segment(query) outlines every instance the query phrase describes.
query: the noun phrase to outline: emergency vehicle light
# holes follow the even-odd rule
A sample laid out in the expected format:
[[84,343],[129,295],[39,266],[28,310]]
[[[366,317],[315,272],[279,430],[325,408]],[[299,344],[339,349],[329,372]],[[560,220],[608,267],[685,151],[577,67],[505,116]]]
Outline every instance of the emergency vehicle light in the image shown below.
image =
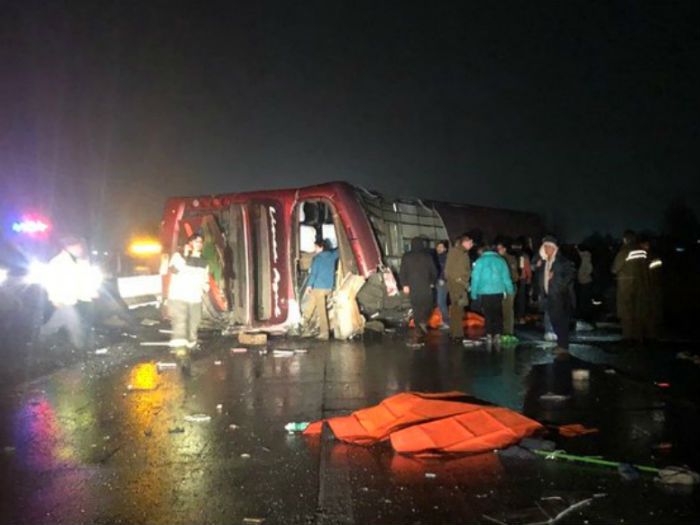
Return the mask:
[[129,251],[132,255],[137,256],[146,256],[153,255],[157,254],[161,252],[161,247],[160,243],[153,241],[134,241],[129,247]]
[[12,229],[15,233],[28,234],[44,233],[48,231],[49,227],[49,224],[39,219],[23,219],[25,220],[14,222],[12,225]]

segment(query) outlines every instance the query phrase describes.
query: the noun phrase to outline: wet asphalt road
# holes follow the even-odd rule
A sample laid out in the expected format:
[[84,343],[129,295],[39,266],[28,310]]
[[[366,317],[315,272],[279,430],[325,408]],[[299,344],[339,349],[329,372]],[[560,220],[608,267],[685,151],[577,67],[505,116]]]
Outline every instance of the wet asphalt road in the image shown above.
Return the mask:
[[[387,444],[364,448],[284,432],[285,422],[315,420],[371,405],[397,392],[461,390],[486,401],[516,409],[546,424],[581,423],[600,432],[572,439],[556,438],[558,447],[571,452],[651,465],[686,464],[699,471],[698,438],[698,366],[674,358],[677,352],[689,346],[670,342],[651,349],[621,349],[606,341],[606,334],[587,334],[567,359],[554,359],[550,349],[530,331],[521,345],[492,352],[451,345],[443,334],[433,332],[422,347],[409,348],[403,333],[364,337],[364,341],[320,343],[296,339],[271,339],[264,354],[252,347],[245,353],[230,353],[238,345],[232,337],[210,336],[194,362],[192,378],[184,378],[178,370],[157,370],[156,361],[171,361],[166,348],[139,348],[138,340],[166,339],[157,326],[114,331],[95,342],[108,353],[72,355],[60,368],[28,382],[28,371],[17,367],[14,379],[5,377],[0,403],[0,467],[3,471],[0,494],[1,523],[129,524],[252,523],[371,523],[424,524],[451,523],[543,523],[577,501],[594,498],[557,523],[699,523],[700,515],[698,492],[670,492],[657,485],[650,474],[628,483],[612,469],[551,461],[507,459],[492,453],[447,460],[417,460],[394,454]],[[587,367],[592,377],[586,385],[571,381],[571,370]],[[570,396],[567,401],[555,403],[539,400],[547,392]],[[291,356],[274,356],[273,349],[306,349]],[[208,421],[187,421],[196,413],[211,417]],[[663,452],[656,447],[663,441],[672,445]]]

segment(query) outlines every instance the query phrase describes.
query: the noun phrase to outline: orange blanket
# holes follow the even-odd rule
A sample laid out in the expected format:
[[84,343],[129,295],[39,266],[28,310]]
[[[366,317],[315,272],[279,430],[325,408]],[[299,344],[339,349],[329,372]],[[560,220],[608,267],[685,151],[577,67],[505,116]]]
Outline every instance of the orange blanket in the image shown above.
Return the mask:
[[[467,395],[460,392],[452,392],[433,394],[406,392],[389,397],[376,406],[356,411],[350,415],[332,418],[327,421],[336,438],[344,442],[362,445],[369,445],[388,439],[397,452],[416,455],[433,455],[447,453],[476,453],[507,447],[543,428],[539,423],[509,409],[461,402],[454,400]],[[303,434],[308,435],[320,434],[323,420],[310,425]]]

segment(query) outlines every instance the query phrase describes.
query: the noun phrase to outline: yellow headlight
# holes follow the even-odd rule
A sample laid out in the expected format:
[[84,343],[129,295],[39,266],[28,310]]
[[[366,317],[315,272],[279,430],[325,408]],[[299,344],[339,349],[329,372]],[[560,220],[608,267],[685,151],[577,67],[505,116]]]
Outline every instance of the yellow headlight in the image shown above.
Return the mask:
[[161,246],[159,242],[153,241],[134,241],[129,247],[129,253],[134,256],[148,256],[157,254],[161,252]]

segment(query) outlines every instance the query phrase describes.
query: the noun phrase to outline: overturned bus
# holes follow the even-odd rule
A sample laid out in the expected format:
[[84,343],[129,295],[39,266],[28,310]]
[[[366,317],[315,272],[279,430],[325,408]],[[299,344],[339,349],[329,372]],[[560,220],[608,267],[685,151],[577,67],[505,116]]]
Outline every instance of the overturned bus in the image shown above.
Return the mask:
[[[203,196],[170,198],[166,203],[161,231],[162,269],[166,270],[169,256],[181,248],[185,239],[195,231],[201,232],[205,240],[204,255],[210,267],[210,292],[205,301],[205,314],[233,330],[285,332],[299,325],[301,314],[300,308],[316,239],[327,239],[339,252],[335,298],[332,302],[331,322],[336,338],[346,338],[362,331],[365,318],[381,319],[399,315],[407,309],[395,282],[401,258],[414,237],[423,236],[432,247],[438,240],[451,239],[466,231],[478,230],[488,238],[498,235],[539,237],[542,233],[542,222],[537,214],[441,202],[390,198],[343,182],[334,182],[301,188]],[[163,296],[167,296],[168,274],[163,270]]]

